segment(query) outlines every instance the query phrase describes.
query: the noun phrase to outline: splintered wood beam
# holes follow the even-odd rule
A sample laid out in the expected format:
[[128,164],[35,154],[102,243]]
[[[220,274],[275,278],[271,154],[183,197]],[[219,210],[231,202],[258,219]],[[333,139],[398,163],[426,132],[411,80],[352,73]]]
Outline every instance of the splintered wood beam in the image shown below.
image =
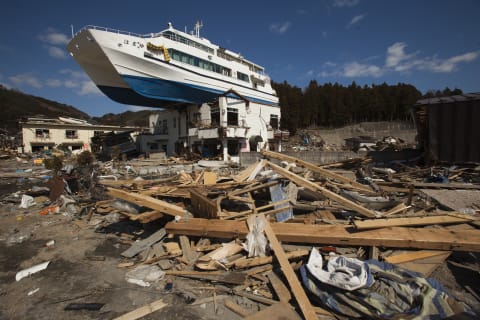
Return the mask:
[[316,320],[318,319],[314,310],[298,278],[289,262],[287,257],[277,238],[277,237],[268,220],[266,220],[264,216],[260,216],[265,222],[264,230],[268,240],[271,248],[273,251],[290,286],[290,288],[306,320]]
[[404,227],[417,226],[427,225],[442,224],[446,224],[467,223],[473,220],[466,217],[461,217],[445,215],[438,216],[412,217],[393,218],[366,220],[361,221],[356,219],[354,222],[356,229],[360,230],[380,228],[391,227],[399,227],[406,226]]
[[121,316],[115,318],[114,320],[132,320],[139,319],[154,312],[167,306],[168,305],[162,301],[164,300],[161,299],[145,305]]
[[[278,239],[285,242],[352,246],[376,246],[396,248],[412,248],[434,250],[444,250],[480,252],[480,230],[454,230],[434,228],[411,228],[397,227],[385,228],[362,231],[355,231],[352,227],[341,225],[321,225],[294,223],[272,223],[271,225]],[[191,218],[186,221],[166,223],[167,232],[178,235],[185,235],[222,238],[245,238],[248,233],[247,222],[232,220],[214,220]]]
[[305,161],[294,157],[272,151],[262,150],[261,152],[263,156],[280,160],[284,160],[286,161],[295,163],[313,172],[315,172],[323,176],[323,177],[333,179],[344,183],[349,184],[357,189],[367,192],[372,193],[372,189],[369,188],[364,185],[357,182],[346,177],[326,169],[320,167],[310,162]]
[[188,211],[183,208],[169,203],[152,197],[132,192],[129,192],[117,189],[111,188],[107,188],[108,192],[110,196],[134,203],[140,206],[147,207],[165,214],[173,216],[177,216],[178,215],[182,217],[189,215]]
[[291,172],[286,170],[281,167],[270,162],[268,162],[268,165],[271,169],[300,186],[302,186],[310,190],[315,192],[319,192],[326,197],[336,202],[341,204],[347,208],[369,218],[375,218],[376,214],[372,211],[345,198],[319,185],[301,177]]

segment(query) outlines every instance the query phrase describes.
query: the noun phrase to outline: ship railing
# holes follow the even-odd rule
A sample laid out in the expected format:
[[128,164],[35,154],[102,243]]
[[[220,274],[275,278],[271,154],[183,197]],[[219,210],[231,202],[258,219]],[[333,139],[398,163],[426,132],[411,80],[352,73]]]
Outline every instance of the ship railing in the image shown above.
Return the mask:
[[76,31],[75,36],[84,30],[90,29],[99,30],[115,33],[138,37],[143,38],[149,38],[162,35],[160,34],[162,33],[151,33],[145,34],[143,35],[132,32],[116,29],[91,25],[87,25],[82,28],[77,32]]

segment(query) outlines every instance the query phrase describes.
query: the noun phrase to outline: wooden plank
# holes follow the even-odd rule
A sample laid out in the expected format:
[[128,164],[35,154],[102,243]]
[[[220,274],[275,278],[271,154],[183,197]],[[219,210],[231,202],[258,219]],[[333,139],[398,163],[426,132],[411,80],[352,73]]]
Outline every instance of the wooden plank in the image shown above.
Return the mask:
[[393,227],[401,227],[430,225],[441,224],[448,224],[463,223],[468,222],[473,220],[468,218],[445,215],[439,216],[410,217],[394,218],[390,218],[370,220],[354,220],[354,224],[357,230],[361,230],[378,228]]
[[213,219],[218,217],[218,207],[217,202],[210,199],[203,194],[197,190],[192,188],[190,190],[191,204],[194,212],[194,216],[198,217],[205,218]]
[[[249,268],[255,266],[263,265],[272,263],[273,262],[273,258],[272,256],[269,256],[265,257],[258,257],[236,261],[234,264],[235,268],[241,269],[244,268]],[[309,254],[309,250],[295,250],[297,251],[287,252],[286,255],[288,260],[293,259],[301,257],[306,256]]]
[[217,180],[217,175],[215,172],[205,171],[204,170],[203,177],[203,181],[205,185],[212,185],[216,184]]
[[390,263],[397,264],[404,263],[427,258],[446,254],[451,252],[447,251],[433,251],[421,250],[423,251],[419,251],[403,253],[390,256],[385,258],[385,261]]
[[312,163],[293,157],[283,154],[271,151],[266,150],[262,150],[261,154],[267,157],[295,163],[309,170],[317,173],[321,175],[326,178],[328,178],[339,181],[344,183],[349,184],[359,190],[361,190],[370,193],[374,192],[366,186],[348,178],[344,176],[331,171],[320,167]]
[[172,275],[190,278],[204,280],[208,281],[225,283],[229,284],[240,285],[244,284],[247,279],[247,274],[243,272],[231,272],[233,271],[225,272],[208,272],[200,271],[202,272],[196,271],[165,271],[166,275]]
[[182,251],[183,255],[183,259],[189,264],[193,263],[195,259],[194,252],[195,251],[192,251],[189,240],[187,236],[182,235],[180,236],[179,237],[180,244]]
[[414,261],[398,264],[400,267],[421,273],[424,277],[430,277],[433,272],[450,256],[451,252],[449,251],[443,251],[442,250],[443,254]]
[[274,164],[268,161],[268,166],[281,175],[297,184],[315,192],[319,192],[323,195],[330,199],[339,203],[349,209],[357,212],[362,215],[373,219],[377,215],[372,211],[345,198],[315,183],[305,179]]
[[224,299],[224,303],[225,307],[229,309],[235,313],[241,316],[242,318],[245,317],[251,313],[251,312],[245,309],[230,299]]
[[277,296],[281,302],[287,303],[291,300],[291,296],[290,292],[281,279],[272,271],[267,274],[267,276]]
[[[411,228],[397,227],[376,229],[354,232],[351,227],[343,225],[307,225],[299,223],[272,223],[272,227],[279,240],[288,242],[333,245],[376,246],[398,248],[411,248],[435,250],[469,251],[480,252],[480,230],[450,230],[442,228]],[[169,233],[206,237],[227,238],[245,238],[248,232],[247,226],[244,221],[228,220],[212,220],[192,218],[187,221],[181,221],[177,223],[171,222],[167,223],[165,227]]]
[[164,300],[161,299],[145,305],[121,316],[114,318],[114,320],[133,320],[141,318],[154,312],[167,306],[168,305],[162,301]]
[[293,294],[306,320],[312,320],[317,319],[315,312],[304,290],[300,283],[298,278],[290,264],[286,255],[278,240],[276,235],[269,222],[264,216],[259,216],[264,219],[265,226],[264,230],[270,245],[276,257],[280,264],[282,270],[289,284]]
[[[289,304],[280,302],[272,305],[264,309],[253,314],[249,315],[244,318],[246,320],[263,320],[267,319],[272,320],[300,320],[302,319]],[[317,319],[316,315],[314,314],[315,317],[311,319]]]
[[118,212],[120,213],[127,216],[130,220],[134,221],[138,221],[142,223],[148,223],[152,221],[156,220],[164,216],[163,213],[154,210],[152,211],[145,212],[138,214],[134,214],[122,211]]
[[166,229],[162,228],[148,237],[140,241],[133,243],[133,245],[128,249],[121,253],[121,255],[128,258],[132,258],[133,257],[139,253],[145,250],[154,244],[158,242],[163,238],[164,238],[166,234]]
[[107,192],[110,196],[134,203],[141,206],[147,207],[152,209],[169,215],[176,216],[178,215],[182,217],[190,214],[185,209],[180,207],[152,197],[136,193],[128,192],[122,190],[111,188],[107,188],[108,192]]

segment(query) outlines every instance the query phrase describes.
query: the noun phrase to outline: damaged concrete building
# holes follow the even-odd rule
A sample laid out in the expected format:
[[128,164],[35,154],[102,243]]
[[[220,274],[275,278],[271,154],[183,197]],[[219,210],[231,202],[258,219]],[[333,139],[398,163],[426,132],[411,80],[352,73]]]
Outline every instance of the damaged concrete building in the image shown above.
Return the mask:
[[133,132],[137,130],[132,127],[124,127],[105,125],[98,125],[89,123],[85,120],[76,119],[67,117],[49,118],[30,118],[20,122],[22,128],[23,144],[22,151],[26,153],[39,152],[53,149],[54,147],[62,145],[72,151],[78,150],[85,151],[97,151],[92,145],[92,138],[106,133]]
[[149,121],[151,134],[139,136],[137,142],[140,146],[140,150],[151,153],[164,152],[169,156],[175,154],[180,155],[186,152],[193,152],[207,158],[220,158],[226,161],[238,162],[240,152],[258,151],[263,148],[281,152],[281,145],[282,137],[288,136],[288,132],[280,130],[280,107],[255,103],[237,95],[231,98],[232,93],[221,96],[213,102],[200,105],[188,105],[151,114]]

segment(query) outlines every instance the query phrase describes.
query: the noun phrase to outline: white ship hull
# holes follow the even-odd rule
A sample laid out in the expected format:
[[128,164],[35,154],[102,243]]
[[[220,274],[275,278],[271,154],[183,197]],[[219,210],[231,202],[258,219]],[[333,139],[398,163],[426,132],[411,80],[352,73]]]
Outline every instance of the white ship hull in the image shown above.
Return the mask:
[[[169,34],[170,38],[160,34],[148,36],[143,36],[110,31],[110,30],[87,27],[77,33],[67,46],[71,54],[82,67],[92,80],[107,96],[120,103],[158,107],[168,107],[183,103],[199,104],[212,101],[222,94],[237,95],[254,102],[271,105],[278,105],[278,99],[266,76],[252,72],[252,68],[260,67],[245,60],[232,61],[221,57],[222,49],[203,39],[199,39],[195,42],[185,35],[180,37],[184,44],[176,38],[176,34]],[[250,76],[250,78],[241,80],[236,77],[237,73]],[[173,58],[169,57],[168,51],[174,54]],[[178,56],[179,51],[184,57]],[[203,46],[201,51],[197,46]],[[251,79],[261,79],[258,82]]]

